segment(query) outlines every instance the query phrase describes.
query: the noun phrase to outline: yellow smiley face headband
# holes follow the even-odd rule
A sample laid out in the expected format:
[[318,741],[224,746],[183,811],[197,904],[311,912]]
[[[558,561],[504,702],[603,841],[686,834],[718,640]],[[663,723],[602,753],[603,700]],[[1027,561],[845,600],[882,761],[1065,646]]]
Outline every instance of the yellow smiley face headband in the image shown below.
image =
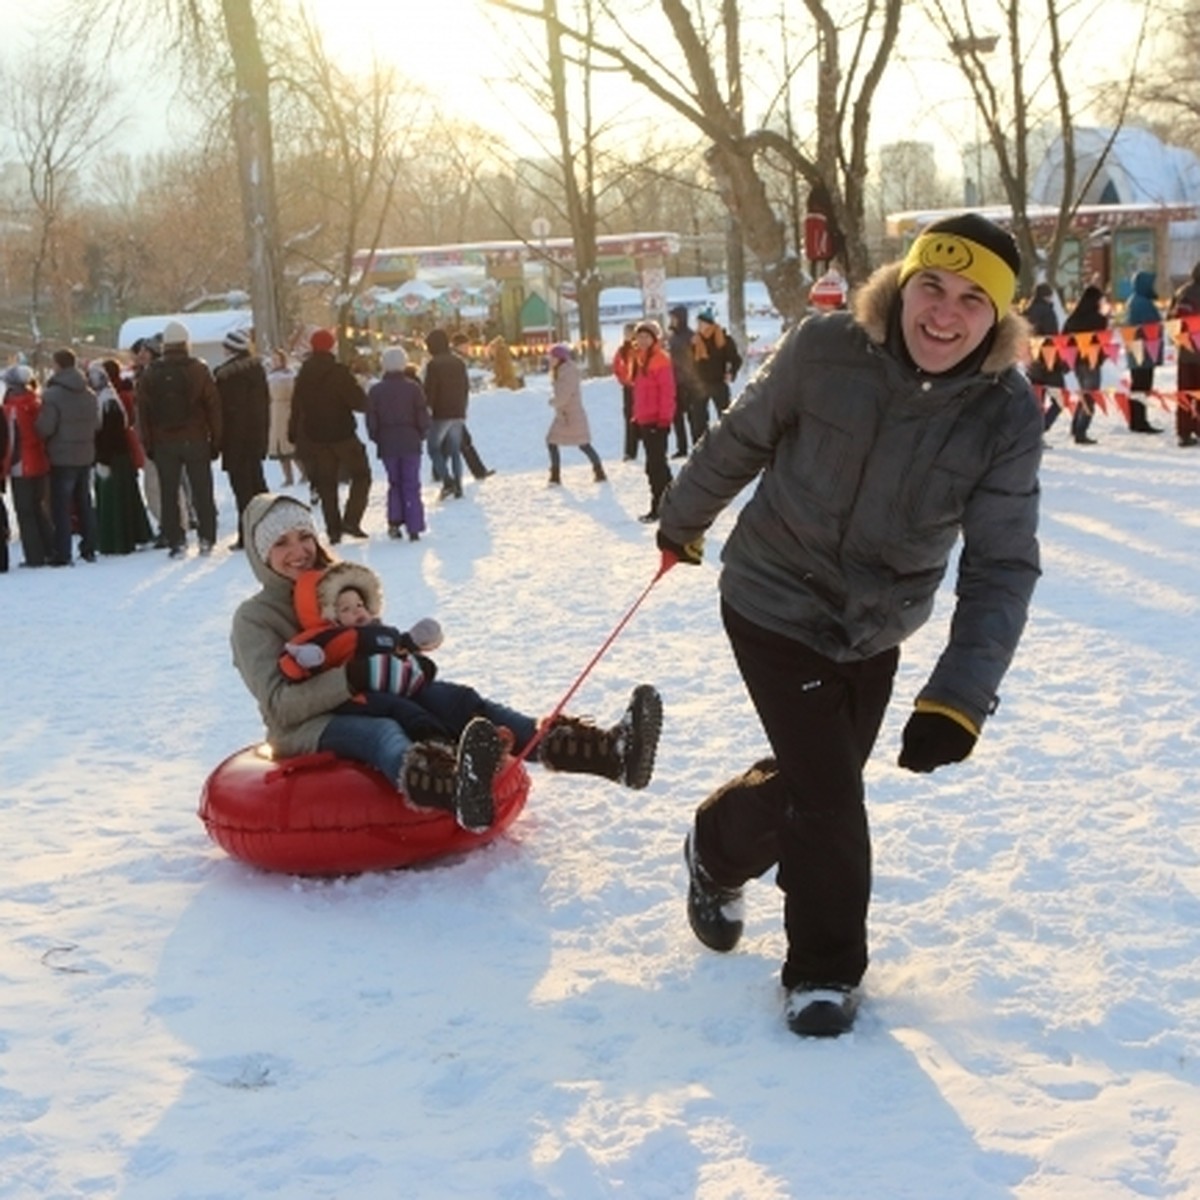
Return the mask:
[[1016,274],[1006,261],[981,243],[957,233],[936,231],[920,234],[912,244],[902,264],[899,280],[901,286],[915,273],[924,269],[940,269],[963,276],[983,289],[991,300],[998,317],[1009,311],[1016,286]]

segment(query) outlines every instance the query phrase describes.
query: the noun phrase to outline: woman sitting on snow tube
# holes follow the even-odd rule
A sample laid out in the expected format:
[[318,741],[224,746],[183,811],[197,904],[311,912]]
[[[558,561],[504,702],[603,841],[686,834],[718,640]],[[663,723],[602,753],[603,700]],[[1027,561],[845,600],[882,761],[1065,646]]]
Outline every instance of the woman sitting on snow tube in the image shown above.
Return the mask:
[[[335,712],[358,691],[351,681],[386,675],[358,658],[298,681],[287,678],[279,665],[286,646],[300,632],[294,600],[294,584],[306,572],[331,564],[331,554],[319,541],[310,509],[293,498],[264,493],[252,498],[242,518],[245,554],[261,588],[236,609],[230,634],[235,666],[258,703],[274,755],[288,757],[325,751],[375,767],[413,806],[450,811],[465,829],[485,829],[492,819],[492,784],[506,750],[496,725],[511,731],[514,753],[521,754],[539,732],[536,720],[504,705],[477,697],[478,710],[461,732],[456,754],[436,742],[414,742],[397,721],[385,717]],[[536,759],[553,770],[599,775],[638,789],[650,781],[661,725],[661,701],[652,686],[635,687],[627,713],[612,728],[601,729],[579,718],[557,716],[536,745]]]

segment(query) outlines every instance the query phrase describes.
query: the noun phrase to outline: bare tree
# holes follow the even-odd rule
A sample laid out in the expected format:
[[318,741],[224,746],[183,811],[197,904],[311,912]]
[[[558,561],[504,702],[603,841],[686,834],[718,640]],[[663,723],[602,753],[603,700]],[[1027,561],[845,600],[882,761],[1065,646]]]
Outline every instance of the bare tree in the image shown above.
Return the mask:
[[1147,109],[1170,128],[1173,139],[1200,149],[1200,71],[1195,50],[1200,43],[1200,0],[1183,0],[1176,5],[1170,5],[1153,19],[1159,24],[1163,52],[1162,60],[1171,64],[1171,70],[1162,74],[1149,74],[1138,82],[1136,92],[1143,114]]
[[[283,82],[308,116],[302,123],[308,142],[299,146],[303,176],[312,211],[308,222],[319,221],[325,236],[297,246],[297,252],[330,272],[337,312],[339,334],[345,352],[346,330],[354,324],[352,315],[368,277],[361,269],[362,256],[370,257],[378,248],[403,164],[402,136],[405,129],[398,106],[398,82],[395,72],[377,64],[361,79],[349,77],[332,62],[315,27],[306,18],[302,23],[301,53],[296,56]],[[313,252],[321,243],[329,250],[318,258]]]
[[[156,65],[160,70],[164,55],[174,55],[193,85],[217,92],[236,148],[249,288],[257,338],[263,350],[280,344],[281,280],[271,98],[272,75],[260,35],[261,26],[288,27],[276,0],[73,0],[77,26],[89,40],[97,28],[108,26],[112,43],[144,41],[147,19],[158,24],[163,36],[154,40]],[[72,70],[80,57],[72,58]]]
[[[819,0],[804,0],[815,40],[815,146],[810,150],[768,127],[748,128],[743,99],[741,12],[737,0],[722,0],[717,30],[708,31],[707,5],[679,0],[658,0],[658,5],[687,73],[687,78],[669,69],[655,35],[647,36],[645,12],[637,12],[637,30],[606,0],[602,7],[615,33],[610,37],[555,21],[563,37],[589,45],[598,57],[622,70],[629,78],[697,128],[709,142],[708,162],[722,198],[762,265],[767,286],[779,311],[795,319],[803,313],[807,291],[802,262],[789,244],[787,227],[772,205],[762,168],[762,157],[773,154],[794,165],[811,188],[823,189],[842,242],[842,255],[851,278],[862,278],[870,267],[865,234],[865,183],[868,167],[867,144],[872,100],[898,33],[901,0],[868,0],[853,10],[838,11]],[[534,20],[549,20],[545,12],[521,0],[488,0],[494,6]]]
[[259,38],[258,24],[252,0],[220,0],[227,44],[232,58],[234,82],[231,106],[232,129],[237,155],[252,306],[259,348],[270,349],[283,344],[281,321],[281,279],[278,214],[270,94],[270,76]]
[[[1022,253],[1021,290],[1030,290],[1040,249],[1044,254],[1047,277],[1053,283],[1073,217],[1095,174],[1103,167],[1104,155],[1097,157],[1086,178],[1079,178],[1074,134],[1076,114],[1090,100],[1068,82],[1067,71],[1075,38],[1094,39],[1102,25],[1103,5],[1099,2],[1084,11],[1070,0],[1040,0],[1035,7],[1026,0],[994,0],[988,9],[971,0],[926,0],[928,14],[968,84],[988,141],[996,159],[998,175],[1012,213],[1012,229]],[[1029,213],[1029,197],[1036,158],[1033,152],[1033,130],[1038,126],[1054,128],[1063,147],[1063,183],[1057,217],[1049,240],[1039,248]],[[1114,140],[1129,103],[1137,58],[1135,51],[1134,64],[1122,88],[1113,135]],[[1002,35],[987,26],[991,17],[1003,31]],[[1002,45],[1003,55],[993,54]]]
[[41,299],[48,284],[64,322],[63,335],[73,337],[70,281],[64,275],[60,240],[65,215],[72,198],[78,194],[84,169],[114,128],[103,71],[85,54],[82,37],[77,33],[61,51],[72,67],[69,71],[49,72],[40,61],[26,56],[5,75],[5,114],[13,136],[15,151],[24,171],[33,224],[28,321],[32,340],[40,353],[43,339]]

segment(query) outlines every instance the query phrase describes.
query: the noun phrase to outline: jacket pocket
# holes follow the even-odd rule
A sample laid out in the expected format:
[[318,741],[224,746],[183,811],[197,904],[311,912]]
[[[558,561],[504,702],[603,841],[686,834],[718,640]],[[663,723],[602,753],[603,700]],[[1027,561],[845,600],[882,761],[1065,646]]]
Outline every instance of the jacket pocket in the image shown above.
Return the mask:
[[854,443],[850,432],[810,413],[806,412],[795,435],[795,478],[805,492],[826,502],[827,506],[837,511],[846,511],[850,505],[855,482],[849,478]]
[[942,530],[959,525],[976,482],[975,478],[949,469],[943,466],[934,466],[926,474],[919,489],[913,495],[910,516],[913,527],[919,531]]

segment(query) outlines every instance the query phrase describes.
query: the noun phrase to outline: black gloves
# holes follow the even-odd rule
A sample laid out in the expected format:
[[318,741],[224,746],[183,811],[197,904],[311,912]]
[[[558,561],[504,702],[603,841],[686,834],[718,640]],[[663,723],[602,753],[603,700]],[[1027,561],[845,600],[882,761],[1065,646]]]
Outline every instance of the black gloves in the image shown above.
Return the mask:
[[903,733],[898,765],[916,773],[928,773],[941,766],[962,761],[971,754],[978,737],[958,720],[944,712],[919,709],[909,717]]
[[657,534],[657,546],[664,554],[664,563],[668,555],[673,556],[675,561],[689,565],[700,565],[703,560],[704,539],[702,535],[686,545],[681,545],[668,538],[660,530]]

